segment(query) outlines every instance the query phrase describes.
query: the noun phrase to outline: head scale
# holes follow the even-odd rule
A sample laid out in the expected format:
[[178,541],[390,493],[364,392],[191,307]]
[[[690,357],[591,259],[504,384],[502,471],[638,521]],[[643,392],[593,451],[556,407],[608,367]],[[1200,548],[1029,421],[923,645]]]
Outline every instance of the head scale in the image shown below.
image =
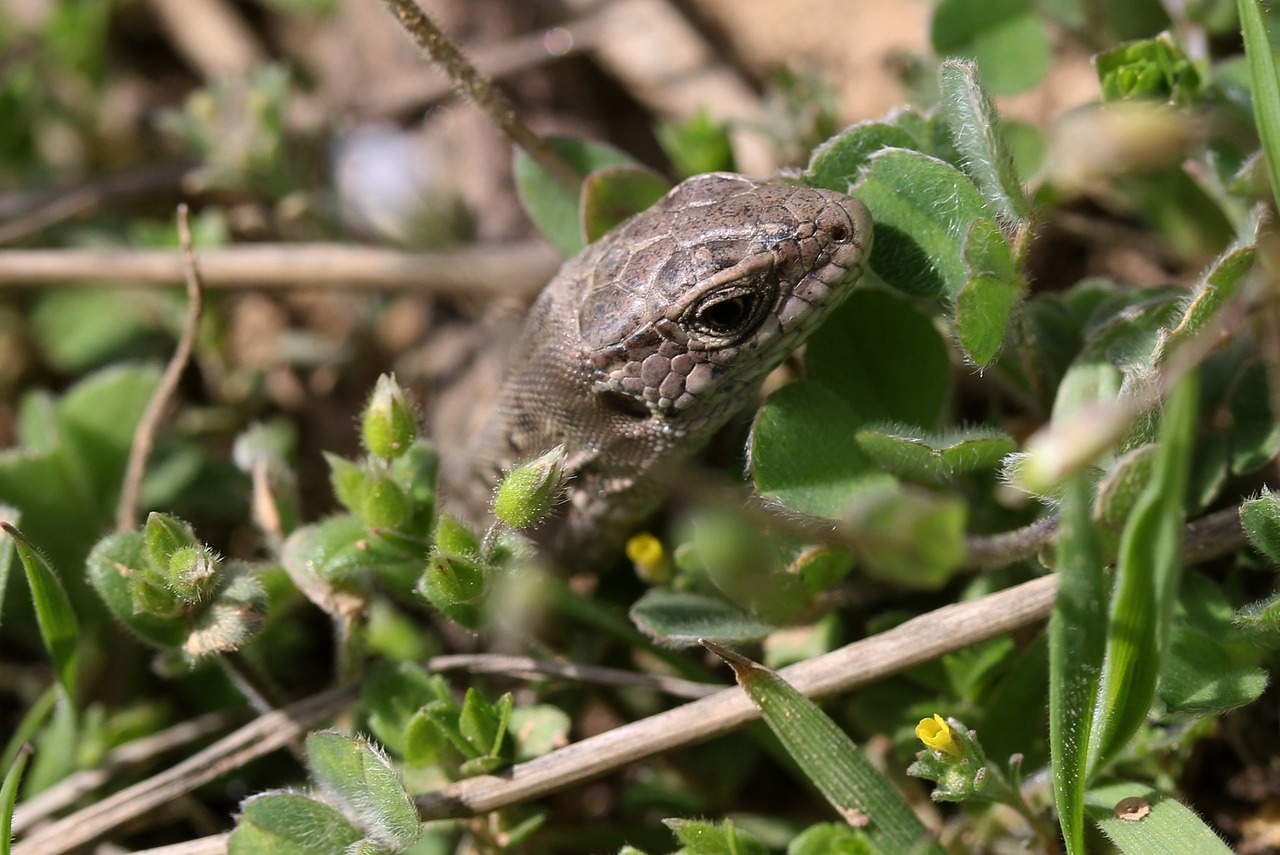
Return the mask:
[[840,193],[802,186],[754,182],[737,175],[715,173],[687,179],[651,208],[619,226],[627,239],[611,241],[591,267],[592,279],[578,313],[580,337],[589,350],[584,355],[595,372],[597,391],[611,408],[632,419],[658,418],[695,428],[704,421],[720,421],[741,404],[741,396],[781,362],[847,294],[861,271],[871,244],[871,218],[862,204]]

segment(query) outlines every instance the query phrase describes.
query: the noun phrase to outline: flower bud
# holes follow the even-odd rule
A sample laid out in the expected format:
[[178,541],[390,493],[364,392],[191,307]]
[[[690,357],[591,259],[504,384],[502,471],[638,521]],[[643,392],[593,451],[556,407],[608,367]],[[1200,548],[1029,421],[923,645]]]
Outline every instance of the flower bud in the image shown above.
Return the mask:
[[535,526],[544,520],[562,497],[564,485],[567,479],[565,471],[566,455],[563,446],[558,446],[537,459],[521,465],[511,471],[496,491],[493,512],[498,519],[516,529],[523,529]]
[[383,374],[379,379],[362,416],[362,440],[367,451],[374,456],[391,461],[405,452],[417,437],[416,419],[406,394],[392,376]]

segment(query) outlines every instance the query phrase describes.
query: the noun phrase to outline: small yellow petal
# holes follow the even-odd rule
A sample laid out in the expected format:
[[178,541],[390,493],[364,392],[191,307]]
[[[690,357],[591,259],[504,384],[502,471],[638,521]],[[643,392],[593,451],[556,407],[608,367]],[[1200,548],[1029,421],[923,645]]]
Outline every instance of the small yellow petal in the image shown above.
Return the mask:
[[951,728],[941,716],[935,713],[931,718],[922,719],[915,728],[915,734],[928,748],[945,753],[954,757],[960,757],[963,752],[960,746],[955,742]]
[[641,532],[631,537],[626,544],[626,555],[633,564],[639,577],[652,584],[660,584],[669,580],[670,574],[670,567],[664,546],[658,538],[647,532]]

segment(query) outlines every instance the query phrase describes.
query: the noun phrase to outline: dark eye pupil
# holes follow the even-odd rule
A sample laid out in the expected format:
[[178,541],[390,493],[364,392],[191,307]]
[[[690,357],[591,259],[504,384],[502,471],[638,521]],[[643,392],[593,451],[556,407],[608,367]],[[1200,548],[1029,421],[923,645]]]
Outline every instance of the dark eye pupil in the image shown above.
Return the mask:
[[737,329],[749,316],[749,305],[746,297],[738,297],[718,302],[706,307],[699,312],[698,319],[701,324],[710,330],[719,333],[728,333]]

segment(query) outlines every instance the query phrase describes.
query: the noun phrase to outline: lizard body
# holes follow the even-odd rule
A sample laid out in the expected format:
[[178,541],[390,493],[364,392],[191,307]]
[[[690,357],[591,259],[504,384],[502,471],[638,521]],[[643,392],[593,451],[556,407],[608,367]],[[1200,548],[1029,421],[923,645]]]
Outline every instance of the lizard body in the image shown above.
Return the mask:
[[445,475],[465,505],[486,509],[495,483],[513,466],[563,444],[570,476],[567,500],[532,537],[572,564],[610,544],[656,507],[676,468],[748,401],[757,387],[848,293],[861,271],[871,244],[871,218],[862,204],[840,193],[795,185],[756,182],[725,172],[688,178],[648,210],[634,216],[569,260],[543,291],[529,313],[493,412],[470,444],[463,471]]

